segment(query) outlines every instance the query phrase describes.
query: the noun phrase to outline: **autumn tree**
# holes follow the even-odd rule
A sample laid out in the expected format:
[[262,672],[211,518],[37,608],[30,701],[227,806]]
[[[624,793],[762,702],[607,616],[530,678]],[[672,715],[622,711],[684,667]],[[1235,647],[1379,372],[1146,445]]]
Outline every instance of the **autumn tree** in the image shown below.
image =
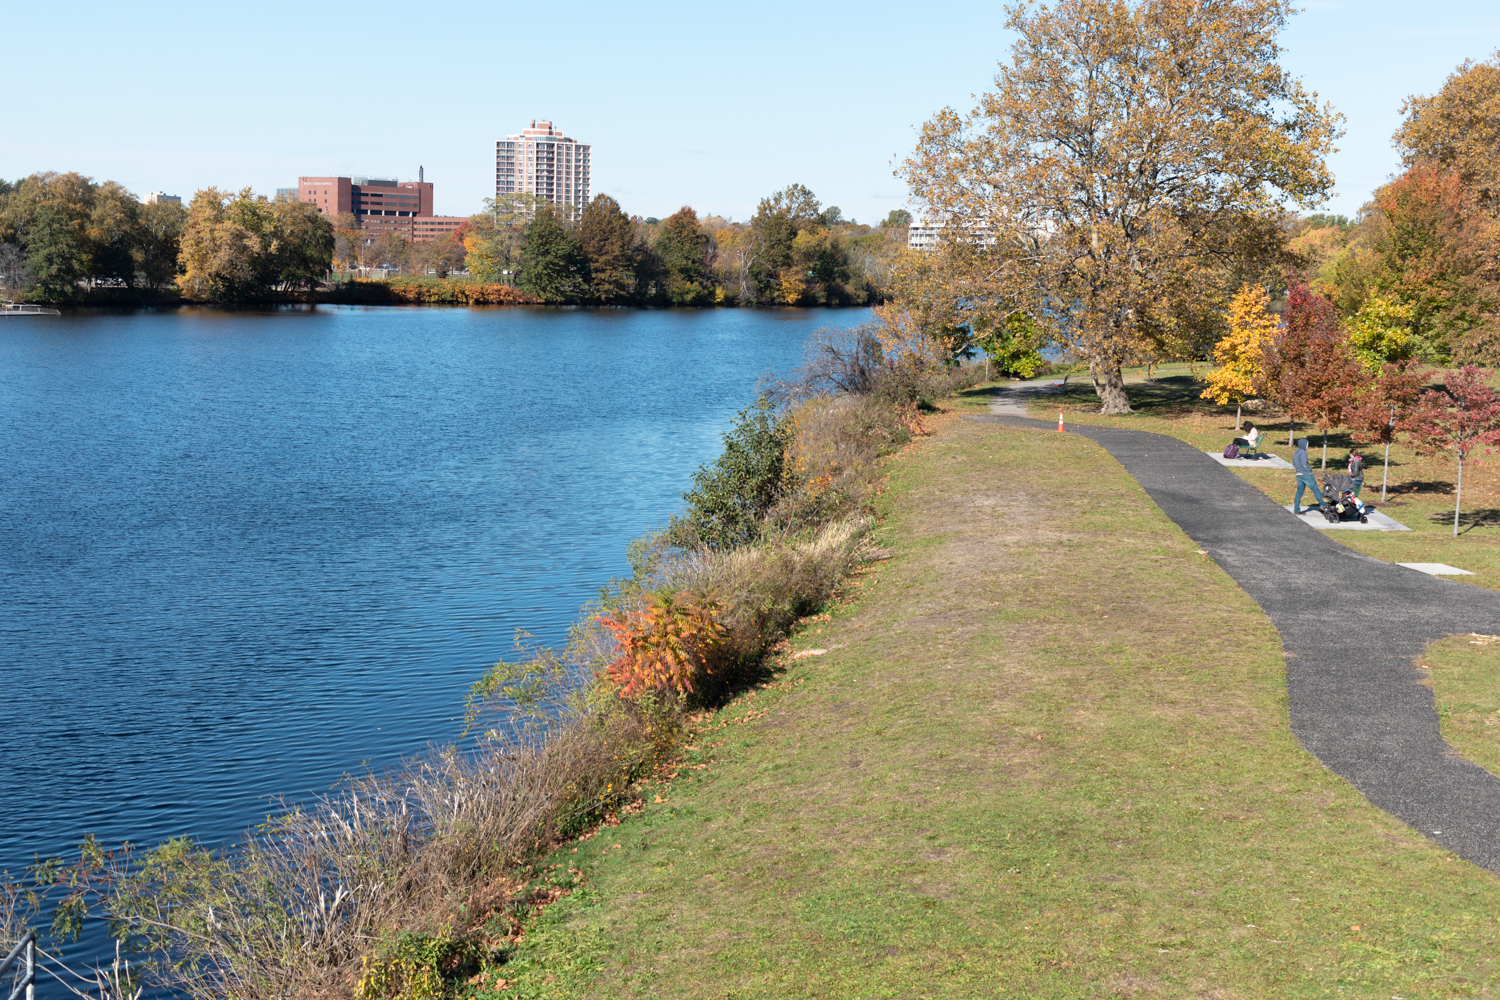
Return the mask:
[[1279,201],[1311,206],[1325,199],[1334,181],[1323,160],[1339,133],[1339,119],[1280,66],[1277,36],[1295,7],[1285,0],[1062,0],[1051,6],[1014,5],[1008,9],[1008,26],[1020,36],[990,90],[967,115],[945,108],[923,126],[917,149],[901,169],[927,218],[951,227],[988,226],[998,246],[996,275],[1006,299],[1022,304],[1061,341],[1086,358],[1104,413],[1129,412],[1121,367],[1159,335],[1166,341],[1201,340],[1208,333],[1184,329],[1191,322],[1216,322],[1231,286],[1201,280],[1212,268],[1251,258],[1271,262],[1281,254],[1286,232],[1268,220]]
[[[944,239],[927,251],[901,247],[891,261],[891,294],[885,308],[876,313],[891,330],[880,335],[891,342],[885,345],[888,354],[895,356],[928,354],[941,361],[953,361],[980,339],[1009,329],[1012,317],[1025,314],[1025,309],[1005,297],[1003,286],[989,277],[995,273],[992,250],[979,240]],[[1026,327],[1031,347],[1041,346],[1041,335],[1034,325]],[[915,337],[931,342],[919,351],[909,342]]]
[[822,210],[818,200],[811,190],[803,185],[794,183],[760,201],[750,223],[753,241],[750,269],[761,299],[777,304],[791,304],[801,297],[803,285],[794,269],[794,244],[799,234],[810,229],[822,228]]
[[1453,535],[1457,537],[1462,499],[1462,478],[1465,461],[1477,461],[1476,455],[1480,449],[1500,445],[1500,395],[1486,385],[1486,372],[1474,366],[1467,366],[1450,375],[1443,386],[1423,393],[1399,425],[1408,436],[1420,455],[1449,454],[1456,460],[1457,472]]
[[1214,346],[1214,358],[1217,364],[1205,377],[1207,386],[1200,396],[1224,407],[1232,402],[1237,406],[1235,430],[1241,428],[1241,404],[1256,392],[1256,379],[1261,376],[1264,357],[1280,326],[1279,320],[1269,310],[1269,296],[1262,286],[1245,284],[1230,301],[1228,316],[1228,333]]
[[468,224],[462,224],[459,229],[440,238],[414,244],[409,250],[409,262],[419,275],[433,273],[439,278],[446,278],[451,271],[460,270],[464,267],[466,252],[463,240],[463,232]]
[[1397,420],[1419,397],[1431,373],[1408,361],[1400,364],[1387,363],[1382,366],[1379,374],[1356,393],[1353,406],[1345,412],[1344,419],[1355,441],[1362,444],[1378,444],[1384,448],[1381,499],[1386,497],[1390,445],[1395,441],[1398,425]]
[[1435,353],[1433,346],[1412,329],[1415,316],[1415,306],[1394,296],[1375,294],[1365,301],[1356,313],[1345,321],[1345,328],[1351,347],[1372,373],[1380,370],[1383,365],[1404,363],[1416,358],[1432,359]]
[[0,219],[8,239],[12,239],[25,250],[27,270],[31,276],[31,291],[47,301],[65,302],[79,299],[83,285],[91,283],[94,268],[100,261],[90,240],[89,224],[94,208],[97,186],[88,178],[76,173],[44,172],[24,177],[6,197]]
[[1464,61],[1448,78],[1441,90],[1433,96],[1409,96],[1400,108],[1405,119],[1392,138],[1408,167],[1427,166],[1454,173],[1464,186],[1472,190],[1479,203],[1491,211],[1500,209],[1500,159],[1495,155],[1500,146],[1500,51],[1485,62]]
[[279,200],[269,205],[271,240],[269,248],[271,259],[267,262],[273,283],[285,287],[316,284],[331,271],[336,240],[333,222],[312,204],[295,200]]
[[83,224],[83,249],[86,257],[85,268],[91,286],[102,282],[130,286],[135,284],[136,266],[133,250],[138,237],[141,205],[136,197],[116,182],[108,181],[93,187],[88,214]]
[[132,250],[135,265],[146,287],[156,291],[170,284],[177,271],[181,239],[186,224],[187,210],[179,201],[158,201],[140,206],[137,234]]
[[1345,407],[1352,407],[1356,391],[1368,381],[1367,373],[1339,328],[1337,316],[1332,304],[1300,282],[1291,288],[1284,323],[1275,337],[1265,344],[1258,376],[1253,380],[1256,391],[1286,408],[1291,419],[1290,444],[1298,417],[1316,423],[1324,432],[1323,465],[1326,469],[1327,432],[1339,422]]
[[1458,175],[1430,166],[1417,166],[1379,189],[1374,196],[1367,240],[1372,273],[1366,278],[1369,294],[1391,294],[1412,307],[1411,329],[1418,337],[1461,361],[1500,362],[1500,264],[1492,250],[1500,236],[1500,222],[1483,209]]
[[352,212],[337,213],[333,220],[334,237],[335,241],[333,255],[334,265],[343,270],[353,270],[363,265],[362,255],[367,236],[360,226],[358,217]]
[[635,225],[623,211],[616,200],[605,194],[598,194],[583,210],[579,228],[580,247],[588,265],[589,277],[588,295],[593,300],[606,304],[620,304],[630,301],[635,294],[641,247]]
[[183,284],[191,294],[225,304],[263,299],[275,286],[316,279],[330,268],[335,243],[333,224],[310,204],[285,201],[273,204],[247,187],[233,195],[211,187],[197,192],[191,201],[181,241],[180,264],[184,273]]
[[192,294],[222,303],[230,303],[255,297],[260,289],[258,261],[266,247],[262,237],[262,227],[250,188],[245,188],[236,197],[211,186],[196,193],[189,204],[187,221],[182,240],[180,259],[184,275],[184,285]]
[[464,228],[464,240],[467,267],[476,279],[485,282],[498,282],[510,277],[513,284],[520,269],[527,230],[542,207],[551,204],[547,199],[528,193],[507,193],[497,198],[485,199],[485,210],[470,217]]
[[370,264],[376,267],[392,269],[402,269],[407,262],[409,254],[409,244],[402,236],[394,232],[385,231],[374,234],[369,241],[367,258]]

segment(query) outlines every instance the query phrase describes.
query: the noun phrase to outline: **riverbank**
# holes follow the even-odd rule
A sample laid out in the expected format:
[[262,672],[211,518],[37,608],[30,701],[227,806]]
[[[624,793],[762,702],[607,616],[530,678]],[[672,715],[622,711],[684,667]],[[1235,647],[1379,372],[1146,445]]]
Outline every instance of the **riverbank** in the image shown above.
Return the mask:
[[1160,512],[1114,461],[1086,439],[949,420],[934,423],[935,434],[891,459],[878,539],[890,554],[826,614],[803,625],[769,681],[700,721],[677,777],[645,789],[638,812],[544,861],[536,871],[567,872],[577,888],[534,919],[512,961],[471,984],[472,994],[495,996],[1178,996],[1471,995],[1494,984],[1496,880],[1415,836],[1317,764],[1289,735],[1281,643],[1262,612]]

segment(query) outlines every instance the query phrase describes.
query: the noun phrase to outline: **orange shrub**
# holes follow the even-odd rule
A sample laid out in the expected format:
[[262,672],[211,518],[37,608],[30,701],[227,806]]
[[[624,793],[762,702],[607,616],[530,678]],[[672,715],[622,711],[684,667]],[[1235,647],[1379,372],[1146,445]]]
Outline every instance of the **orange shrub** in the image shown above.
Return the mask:
[[623,697],[632,697],[645,692],[683,694],[693,693],[694,674],[709,675],[719,655],[726,647],[728,632],[713,616],[718,606],[709,600],[694,601],[685,594],[664,593],[650,597],[642,610],[626,614],[620,619],[600,615],[599,622],[614,636],[620,655],[603,669],[605,677],[618,688]]

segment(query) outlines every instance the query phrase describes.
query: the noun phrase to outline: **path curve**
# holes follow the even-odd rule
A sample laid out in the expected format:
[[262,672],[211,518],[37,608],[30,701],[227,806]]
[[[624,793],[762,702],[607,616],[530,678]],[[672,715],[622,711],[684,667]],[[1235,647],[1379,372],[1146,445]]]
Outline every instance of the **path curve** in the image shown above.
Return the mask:
[[[1500,874],[1500,778],[1463,759],[1441,738],[1432,689],[1421,684],[1417,659],[1430,642],[1454,634],[1500,634],[1500,593],[1435,577],[1363,555],[1293,521],[1292,515],[1255,487],[1182,440],[1148,432],[1075,424],[1066,429],[1095,440],[1120,462],[1165,512],[1254,598],[1280,632],[1286,656],[1291,729],[1304,748],[1378,806],[1474,864]],[[997,413],[968,419],[1055,432],[1055,424],[1012,415],[1017,401],[1004,400]]]

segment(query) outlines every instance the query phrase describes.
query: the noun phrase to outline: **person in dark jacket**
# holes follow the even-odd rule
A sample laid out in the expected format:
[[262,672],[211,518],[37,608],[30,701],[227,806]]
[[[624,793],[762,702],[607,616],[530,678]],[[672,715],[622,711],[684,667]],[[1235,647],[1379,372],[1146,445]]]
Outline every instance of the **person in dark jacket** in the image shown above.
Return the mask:
[[1293,457],[1293,465],[1296,472],[1297,487],[1293,507],[1294,515],[1301,515],[1301,501],[1305,490],[1311,490],[1318,503],[1313,506],[1321,506],[1321,490],[1311,470],[1307,455],[1308,439],[1303,438],[1296,441],[1297,448]]
[[1357,452],[1352,451],[1348,460],[1347,473],[1354,484],[1353,493],[1358,498],[1364,484],[1365,473],[1363,459]]

